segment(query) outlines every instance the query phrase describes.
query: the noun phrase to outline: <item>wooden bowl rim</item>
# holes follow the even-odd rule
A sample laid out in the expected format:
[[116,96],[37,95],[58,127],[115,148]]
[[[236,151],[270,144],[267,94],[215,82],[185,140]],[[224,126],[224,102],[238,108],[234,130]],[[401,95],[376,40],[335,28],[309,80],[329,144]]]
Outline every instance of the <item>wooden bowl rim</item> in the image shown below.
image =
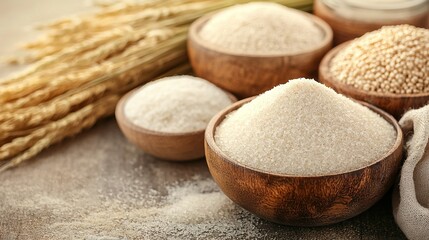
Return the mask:
[[298,56],[316,52],[328,46],[332,43],[333,39],[333,30],[325,21],[318,17],[312,14],[302,11],[296,9],[290,8],[291,10],[308,17],[323,33],[324,37],[318,45],[308,49],[293,53],[286,53],[264,54],[244,53],[240,53],[229,50],[223,49],[213,44],[211,44],[203,40],[199,35],[199,31],[204,25],[209,20],[215,15],[225,9],[223,9],[204,15],[192,23],[189,30],[189,40],[193,41],[197,44],[202,47],[218,53],[238,57],[261,58],[272,58],[285,57]]
[[[199,130],[192,131],[188,132],[180,132],[176,133],[156,131],[145,128],[137,125],[132,122],[126,117],[124,112],[125,106],[130,97],[137,93],[140,90],[146,86],[146,83],[145,85],[138,87],[134,89],[122,96],[117,105],[115,110],[115,114],[117,121],[124,125],[131,130],[140,134],[144,134],[153,136],[166,137],[173,137],[196,136],[204,134],[206,128]],[[222,89],[221,90],[229,97],[233,104],[238,100],[234,95]]]
[[[369,167],[373,166],[386,159],[395,152],[398,148],[402,148],[403,134],[401,128],[395,118],[386,112],[368,103],[362,101],[352,100],[357,102],[362,105],[369,108],[372,111],[378,114],[382,117],[394,127],[397,134],[395,142],[390,150],[386,153],[379,159],[370,164],[351,171],[344,172],[340,173],[320,175],[304,176],[269,172],[269,171],[257,169],[243,164],[233,160],[222,151],[217,144],[214,139],[216,129],[221,123],[229,113],[235,111],[245,104],[251,102],[257,96],[248,98],[247,98],[237,102],[221,111],[216,116],[212,118],[207,127],[205,134],[205,140],[209,148],[211,148],[213,152],[220,156],[222,160],[227,162],[235,166],[254,172],[282,178],[294,178],[315,179],[323,177],[333,177],[360,172]],[[206,157],[207,161],[211,160]]]
[[331,63],[334,57],[342,50],[354,40],[349,40],[335,47],[328,52],[322,60],[319,69],[319,74],[323,76],[323,80],[329,83],[334,86],[347,91],[348,92],[354,92],[363,95],[371,96],[381,98],[429,98],[429,93],[405,94],[382,93],[370,91],[366,91],[359,89],[347,84],[340,82],[331,71]]

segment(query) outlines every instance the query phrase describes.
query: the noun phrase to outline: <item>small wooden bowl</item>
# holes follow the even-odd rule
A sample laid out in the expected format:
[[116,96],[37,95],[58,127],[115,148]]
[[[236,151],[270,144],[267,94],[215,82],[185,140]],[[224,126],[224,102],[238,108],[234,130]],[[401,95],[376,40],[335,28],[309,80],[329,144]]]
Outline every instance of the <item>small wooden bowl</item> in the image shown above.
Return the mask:
[[386,25],[391,25],[408,24],[413,25],[419,27],[425,27],[429,26],[427,23],[428,16],[429,16],[427,12],[417,14],[408,18],[403,18],[399,20],[393,21],[375,22],[377,21],[361,21],[353,19],[349,19],[345,17],[339,15],[332,9],[328,6],[324,4],[321,0],[315,0],[313,10],[314,8],[314,14],[322,19],[328,23],[332,27],[334,34],[334,46],[361,36],[368,32],[376,30]]
[[313,78],[316,77],[319,64],[324,55],[331,49],[333,36],[332,30],[327,23],[315,16],[307,13],[296,10],[298,12],[308,17],[313,20],[315,25],[323,32],[324,38],[318,46],[298,53],[290,54],[262,55],[240,54],[225,50],[206,42],[199,36],[199,32],[204,25],[215,13],[204,16],[194,22],[190,27],[188,39],[188,53],[192,67],[196,75],[209,81],[241,98],[252,96],[259,94],[291,79],[303,77]]
[[296,226],[318,226],[336,223],[355,216],[366,210],[379,200],[388,190],[392,185],[399,171],[403,152],[403,135],[400,127],[394,118],[383,111],[364,102],[359,102],[380,115],[390,123],[397,130],[397,137],[393,147],[385,156],[376,162],[355,171],[332,175],[305,177],[272,173],[250,168],[230,159],[218,146],[214,139],[216,129],[228,113],[236,110],[252,99],[245,99],[234,104],[221,112],[212,119],[207,128],[205,135],[205,146],[207,163],[213,178],[227,196],[240,206],[264,219],[277,223]]
[[[140,89],[136,89],[123,96],[116,107],[115,115],[119,126],[121,130],[128,140],[143,150],[143,151],[161,159],[177,161],[184,161],[198,159],[204,157],[204,133],[205,129],[203,129],[196,131],[184,133],[171,133],[159,132],[143,128],[133,123],[125,116],[124,111],[125,105],[128,99]],[[233,103],[238,100],[231,94],[227,93]]]
[[411,94],[397,94],[381,93],[364,91],[343,83],[337,80],[335,75],[330,70],[330,66],[332,59],[344,48],[351,42],[346,42],[331,50],[323,59],[319,71],[319,81],[327,86],[332,88],[337,92],[355,99],[367,102],[386,111],[398,119],[407,111],[411,109],[419,108],[426,105],[429,101],[429,93]]

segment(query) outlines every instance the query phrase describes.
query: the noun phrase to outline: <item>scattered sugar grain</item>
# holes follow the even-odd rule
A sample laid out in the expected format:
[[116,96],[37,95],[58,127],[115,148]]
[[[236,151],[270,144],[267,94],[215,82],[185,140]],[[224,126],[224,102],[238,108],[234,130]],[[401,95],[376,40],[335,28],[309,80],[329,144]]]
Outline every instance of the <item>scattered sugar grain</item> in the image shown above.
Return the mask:
[[218,112],[233,102],[231,100],[226,93],[214,85],[205,80],[190,76],[175,76],[158,80],[148,84],[141,88],[132,96],[129,99],[125,105],[125,116],[132,122],[137,125],[150,130],[171,133],[181,133],[201,130],[205,129],[210,119]]
[[290,53],[294,53],[312,49],[320,44],[323,38],[323,32],[314,23],[310,18],[298,12],[298,10],[291,9],[276,3],[262,2],[254,2],[245,4],[237,5],[227,8],[216,14],[203,26],[199,34],[204,41],[237,53],[267,54]]
[[374,162],[387,153],[392,147],[396,137],[396,132],[390,124],[376,113],[357,103],[312,80],[299,79],[290,81],[262,94],[249,103],[228,115],[215,132],[215,140],[222,151],[236,161],[244,165],[265,171],[292,175],[311,176],[341,173],[358,169]]
[[[85,189],[75,190],[66,198],[53,197],[46,193],[42,193],[17,201],[12,199],[14,195],[10,194],[10,199],[3,199],[6,204],[0,205],[0,210],[7,208],[25,212],[31,215],[35,214],[45,222],[50,221],[47,225],[34,225],[34,233],[42,239],[151,239],[155,238],[164,239],[201,239],[206,238],[239,239],[256,239],[264,236],[257,227],[261,220],[237,206],[221,192],[213,180],[196,175],[191,179],[171,184],[166,187],[166,193],[162,193],[153,189],[146,191],[139,191],[135,188],[131,189],[123,189],[123,197],[129,194],[125,191],[137,192],[140,196],[122,198],[119,193],[107,198],[103,197],[87,196]],[[141,205],[141,201],[148,202]]]
[[125,206],[117,202],[109,202],[100,209],[93,211],[81,218],[71,222],[60,222],[50,225],[49,234],[66,233],[74,234],[75,237],[90,236],[97,232],[96,236],[113,237],[135,239],[159,238],[178,239],[221,237],[228,239],[245,238],[253,239],[263,236],[255,226],[260,220],[238,207],[222,193],[221,193],[212,179],[202,179],[197,176],[196,180],[190,180],[176,185],[168,186],[168,194],[160,199],[156,205],[144,208]]

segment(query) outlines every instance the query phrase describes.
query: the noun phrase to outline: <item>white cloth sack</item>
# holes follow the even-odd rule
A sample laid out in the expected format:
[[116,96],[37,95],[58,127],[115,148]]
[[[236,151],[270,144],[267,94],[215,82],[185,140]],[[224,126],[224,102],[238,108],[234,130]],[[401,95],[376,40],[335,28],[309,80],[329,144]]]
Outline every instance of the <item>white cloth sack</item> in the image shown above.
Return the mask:
[[406,159],[402,168],[399,185],[394,191],[392,204],[394,217],[398,225],[407,237],[412,240],[416,240],[429,239],[429,148],[428,144],[429,134],[429,105],[416,110],[411,110],[404,115],[399,122],[404,132],[406,143]]

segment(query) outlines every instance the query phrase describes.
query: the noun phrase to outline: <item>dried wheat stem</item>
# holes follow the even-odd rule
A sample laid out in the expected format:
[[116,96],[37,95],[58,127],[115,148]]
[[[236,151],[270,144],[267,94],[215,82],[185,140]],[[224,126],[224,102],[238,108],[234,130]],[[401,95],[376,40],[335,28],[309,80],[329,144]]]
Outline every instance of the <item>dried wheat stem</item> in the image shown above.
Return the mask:
[[66,63],[62,64],[58,64],[53,68],[49,68],[40,70],[33,74],[33,76],[37,74],[45,76],[51,74],[57,75],[62,73],[62,71],[68,71],[71,67],[75,67],[75,65],[79,65],[79,67],[83,67],[89,65],[100,62],[108,57],[119,53],[127,47],[131,46],[137,41],[141,41],[145,44],[155,44],[159,41],[165,40],[173,35],[182,33],[184,29],[178,28],[176,29],[167,29],[141,30],[125,34],[120,38],[111,41],[99,46],[92,50],[85,52],[80,56],[72,59]]
[[143,10],[147,8],[155,7],[161,5],[169,5],[174,1],[168,0],[148,0],[144,2],[129,3],[125,2],[120,2],[101,9],[97,12],[92,15],[88,16],[68,17],[63,18],[46,24],[42,24],[38,26],[38,29],[48,29],[55,30],[63,28],[68,26],[72,26],[77,25],[83,21],[81,20],[93,20],[94,16],[98,19],[102,19],[104,17],[120,16],[132,12],[137,12]]
[[71,47],[67,48],[60,52],[54,55],[46,57],[40,61],[32,65],[24,71],[14,76],[1,80],[0,81],[0,86],[18,81],[23,79],[40,70],[47,68],[52,65],[57,63],[66,61],[75,57],[84,52],[98,47],[99,46],[119,37],[121,37],[128,32],[133,32],[133,30],[129,27],[120,28],[114,29],[108,32],[97,35],[95,37],[84,42],[78,43]]
[[[54,82],[49,83],[49,78],[41,78],[40,76],[36,76],[33,81],[22,81],[12,84],[7,85],[0,89],[0,103],[4,103],[9,101],[15,99],[22,97],[43,87],[61,85],[60,83],[65,82],[73,82],[73,79],[78,79],[82,77],[90,78],[98,73],[101,74],[112,71],[115,67],[109,62],[104,62],[99,66],[90,68],[86,71],[81,73],[74,73],[58,78],[58,80]],[[97,48],[100,50],[95,51],[91,54],[88,54],[89,56],[84,55],[85,57],[71,63],[72,66],[68,66],[69,69],[74,65],[83,63],[85,60],[88,65],[90,59],[96,57],[102,58],[106,54],[106,50]],[[170,31],[160,32],[163,34],[154,34],[150,35],[149,34],[150,38],[144,39],[147,45],[152,40],[152,45],[156,44],[157,42],[169,37],[174,33]],[[139,33],[140,35],[135,35],[138,40],[145,33]],[[140,53],[144,53],[143,49],[139,48]],[[112,45],[106,44],[110,47]],[[130,56],[125,55],[126,58]],[[129,58],[128,61],[133,60]],[[151,43],[150,45],[146,47],[150,47]]]
[[[91,51],[84,53],[78,58],[74,59],[68,63],[68,67],[75,66],[75,65],[84,66],[102,61],[113,55],[118,54],[124,51],[131,46],[140,41],[143,43],[141,46],[146,47],[152,46],[177,34],[184,33],[183,29],[177,28],[179,29],[160,29],[148,30],[144,29],[126,34],[122,37],[102,45]],[[145,51],[142,48],[141,51]]]
[[[198,16],[203,15],[204,6],[213,5],[213,3],[202,2],[192,3],[175,6],[151,8],[140,11],[130,15],[126,15],[116,16],[112,19],[105,19],[101,20],[96,18],[92,19],[80,20],[78,28],[77,26],[70,28],[57,29],[49,34],[51,35],[34,42],[24,45],[25,48],[45,50],[44,49],[49,48],[49,52],[52,52],[63,47],[67,44],[73,44],[78,40],[86,38],[96,32],[108,31],[119,26],[127,26],[135,25],[142,26],[142,21],[147,27],[149,22],[150,23],[157,28],[164,26],[163,21],[158,21],[162,19],[181,18],[182,15],[201,12]],[[70,21],[74,23],[79,21]],[[54,45],[55,49],[51,49]]]
[[143,22],[141,21],[158,23],[164,19],[170,19],[176,16],[182,16],[186,14],[202,12],[207,8],[209,4],[205,2],[191,2],[193,3],[184,4],[173,6],[164,7],[164,6],[156,8],[151,8],[140,11],[130,15],[126,15],[119,17],[115,17],[116,23],[123,24],[134,24],[137,22]]
[[114,4],[102,9],[98,12],[94,14],[99,18],[115,16],[119,16],[125,14],[133,12],[138,12],[145,9],[149,8],[153,8],[159,6],[166,5],[170,5],[175,4],[173,3],[178,1],[158,0],[150,0],[150,1],[131,3],[124,2],[120,2],[116,4]]
[[22,46],[27,49],[44,48],[52,46],[61,46],[67,43],[75,43],[75,40],[86,38],[95,32],[107,31],[115,27],[130,25],[126,22],[136,18],[131,16],[137,15],[148,20],[152,19],[152,21],[161,19],[152,17],[154,16],[167,17],[173,15],[165,13],[175,12],[177,10],[169,10],[175,8],[175,6],[164,7],[160,6],[161,7],[145,9],[129,15],[124,14],[113,17],[109,19],[100,19],[100,17],[94,16],[87,18],[69,18],[66,25],[62,25],[54,30],[48,32],[48,35],[33,42],[28,43]]
[[48,88],[60,90],[62,88],[69,89],[67,88],[80,85],[83,83],[88,81],[88,79],[92,79],[105,74],[107,70],[113,69],[111,62],[105,62],[102,67],[94,66],[89,68],[85,71],[74,71],[66,75],[62,76],[52,79],[41,76],[37,76],[31,79],[31,81],[24,81],[13,84],[7,85],[0,89],[0,103],[11,102],[9,101],[30,95],[40,89],[46,89]]
[[[25,95],[19,98],[14,101],[10,101],[10,98],[6,99],[0,97],[0,101],[5,101],[5,103],[0,106],[0,122],[5,120],[3,112],[10,111],[15,111],[21,108],[30,106],[34,106],[41,103],[45,102],[70,90],[71,89],[76,88],[84,84],[92,79],[99,77],[105,74],[107,70],[113,69],[113,67],[106,66],[108,62],[103,64],[103,66],[95,66],[84,69],[80,72],[79,70],[67,73],[66,75],[60,76],[56,78],[52,73],[51,76],[45,76],[46,84],[46,86],[38,90]],[[54,80],[49,81],[50,77],[54,78]],[[12,94],[12,96],[18,96],[13,94]],[[70,68],[69,71],[73,71]]]
[[[43,138],[38,139],[32,146],[17,156],[13,158],[0,168],[0,173],[23,162],[36,155],[44,149],[58,142],[67,137],[75,135],[84,129],[92,126],[98,119],[111,114],[114,110],[116,104],[119,99],[119,95],[111,95],[68,115],[64,118],[50,124],[44,130],[40,129],[36,131],[47,131]],[[18,148],[23,148],[24,144],[18,144]]]
[[45,106],[38,107],[36,106],[29,109],[25,109],[19,113],[12,113],[8,120],[0,124],[0,131],[3,132],[2,137],[7,137],[10,132],[40,125],[50,121],[58,119],[66,115],[70,112],[74,110],[81,105],[89,102],[93,99],[97,99],[104,94],[106,90],[106,86],[96,86],[90,90],[77,94],[70,97]]
[[[103,76],[90,82],[86,86],[88,87],[96,85],[123,74],[129,71],[135,70],[136,69],[149,70],[153,67],[150,67],[154,65],[162,68],[162,65],[156,61],[172,54],[177,54],[176,49],[179,53],[178,57],[182,58],[186,56],[185,54],[186,40],[186,36],[179,35],[158,44],[156,49],[150,49],[146,55],[142,56],[140,55],[136,61],[126,62],[128,63],[122,63],[123,67],[118,71],[112,72],[108,75]],[[75,92],[74,90],[67,93],[68,94],[72,94]]]
[[77,29],[69,34],[65,35],[61,35],[59,31],[51,32],[47,33],[42,37],[27,43],[21,45],[20,48],[30,50],[39,50],[44,48],[53,46],[56,47],[64,47],[68,45],[71,45],[79,41],[88,39],[97,34],[107,30],[106,28],[110,26],[110,23],[91,23],[91,25],[79,30]]
[[[114,77],[136,68],[146,64],[153,61],[156,65],[156,60],[169,55],[172,47],[181,48],[180,46],[184,46],[185,42],[185,36],[175,36],[177,37],[168,40],[159,44],[156,52],[151,55],[143,56],[137,61],[130,64],[124,64],[121,69],[109,75],[104,75],[90,82],[88,86],[96,85],[103,81],[106,81]],[[33,114],[37,114],[43,106],[35,106],[33,108],[35,112],[26,110],[24,115],[20,114],[12,113],[7,112],[3,114],[0,114],[0,122],[7,122],[7,123],[0,125],[0,128],[4,131],[9,131],[13,130],[15,126],[24,123],[29,123],[29,120],[27,116],[29,116]],[[47,108],[54,112],[56,108]],[[81,91],[78,88],[77,91]]]
[[[32,88],[29,94],[22,95],[28,81],[23,82],[21,87],[17,89],[16,84],[6,86],[1,92],[9,91],[1,97],[0,100],[6,103],[0,106],[0,112],[16,109],[31,104],[35,104],[43,102],[61,94],[69,90],[70,89],[78,87],[96,76],[100,76],[115,69],[109,62],[102,62],[101,61],[106,58],[110,55],[119,52],[117,48],[118,46],[107,44],[97,49],[97,50],[84,55],[80,58],[75,60],[74,62],[69,62],[70,66],[64,65],[64,67],[59,69],[54,69],[52,73],[48,71],[43,72],[45,82],[47,85],[43,88],[34,92],[34,88]],[[154,31],[147,33],[148,37],[141,41],[144,46],[137,49],[140,53],[144,53],[146,48],[150,48],[160,41],[162,41],[171,36],[176,32],[174,31],[157,31],[161,33],[160,35]],[[66,73],[69,72],[78,65],[79,67],[92,64],[99,61],[101,62],[99,66],[95,66],[83,69],[77,73]],[[124,54],[120,54],[120,59],[125,57],[132,52],[124,52]],[[66,74],[56,78],[53,82],[49,77],[54,77],[61,74]],[[122,44],[126,45],[130,42],[128,38]],[[10,99],[19,97],[17,100],[10,102]],[[138,35],[136,39],[141,38]]]
[[[116,89],[118,93],[125,93],[136,87],[146,83],[154,79],[164,76],[169,76],[174,74],[172,73],[180,74],[178,73],[184,74],[185,70],[189,70],[190,67],[185,54],[187,53],[183,50],[172,53],[168,56],[161,59],[157,62],[157,66],[150,70],[149,69],[139,68],[135,70],[134,77],[131,75],[134,71],[130,71],[130,75],[120,76],[118,80],[118,85]],[[128,77],[131,80],[126,84],[122,84]],[[187,68],[183,66],[185,64]],[[169,70],[166,72],[164,71]]]

